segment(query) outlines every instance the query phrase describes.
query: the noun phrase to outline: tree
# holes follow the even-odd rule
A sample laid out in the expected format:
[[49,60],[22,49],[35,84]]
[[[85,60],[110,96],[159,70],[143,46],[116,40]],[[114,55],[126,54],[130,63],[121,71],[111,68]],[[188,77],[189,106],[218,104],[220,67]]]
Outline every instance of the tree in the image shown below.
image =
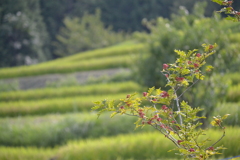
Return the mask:
[[58,42],[55,43],[56,47],[57,48],[55,53],[59,56],[64,56],[77,53],[78,52],[84,51],[97,48],[104,47],[123,41],[126,37],[121,33],[115,33],[112,29],[111,27],[105,27],[105,26],[101,20],[101,13],[99,9],[98,9],[94,15],[92,15],[87,13],[86,12],[82,18],[76,18],[78,17],[72,18],[67,17],[64,19],[64,23],[65,27],[60,28],[59,36],[58,34],[57,37]]
[[2,0],[0,7],[0,57],[1,55],[0,63],[0,67],[13,66],[26,64],[30,64],[43,61],[50,59],[50,54],[48,49],[48,45],[47,45],[49,41],[48,36],[46,32],[45,27],[40,14],[39,1],[33,0],[26,1],[16,0]]
[[[136,78],[140,83],[149,87],[154,86],[159,87],[164,86],[165,80],[164,76],[160,73],[160,69],[164,62],[174,60],[176,55],[171,51],[172,49],[187,50],[191,48],[196,48],[203,43],[212,43],[216,42],[219,46],[219,55],[213,55],[208,61],[214,65],[215,69],[213,73],[217,72],[223,74],[230,72],[239,72],[239,57],[237,53],[240,48],[237,47],[240,40],[236,35],[239,31],[239,24],[221,19],[220,15],[216,14],[211,18],[203,17],[204,9],[203,11],[204,4],[198,4],[194,6],[194,11],[191,15],[183,6],[177,15],[172,15],[171,21],[167,19],[159,18],[153,22],[144,22],[151,29],[151,34],[135,33],[141,42],[148,43],[149,54],[139,60],[139,64],[135,68]],[[204,81],[205,85],[198,85],[192,90],[185,94],[183,98],[189,101],[190,104],[194,106],[200,106],[205,108],[204,116],[210,117],[218,100],[222,100],[223,95],[227,89],[226,85],[217,78],[216,80],[212,74],[211,78],[208,78]],[[217,91],[221,89],[221,92]],[[217,90],[213,89],[218,88]]]

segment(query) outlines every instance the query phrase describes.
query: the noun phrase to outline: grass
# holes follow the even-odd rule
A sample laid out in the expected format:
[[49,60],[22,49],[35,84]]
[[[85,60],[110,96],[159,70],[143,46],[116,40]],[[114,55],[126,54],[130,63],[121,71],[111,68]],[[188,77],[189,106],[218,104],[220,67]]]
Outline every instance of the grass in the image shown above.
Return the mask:
[[67,141],[76,139],[80,140],[88,138],[97,138],[105,136],[112,136],[120,134],[143,132],[154,130],[150,127],[145,127],[142,129],[138,129],[134,130],[135,126],[134,123],[137,119],[136,117],[122,116],[117,116],[111,119],[109,114],[103,114],[98,119],[95,112],[90,113],[78,113],[56,114],[51,114],[40,116],[28,116],[12,118],[0,118],[0,144],[7,146],[22,146],[29,147],[27,146],[46,147],[52,147],[60,145],[64,145]]
[[51,149],[41,148],[27,147],[29,148],[22,147],[16,148],[0,147],[0,159],[3,160],[50,160],[50,158],[52,158],[55,152],[55,150]]
[[110,94],[127,93],[136,92],[140,91],[144,88],[142,87],[136,83],[131,81],[130,81],[125,82],[111,83],[105,84],[101,84],[83,85],[66,87],[56,88],[49,88],[37,89],[22,91],[4,92],[0,93],[0,102],[9,102],[18,101],[37,100],[46,99],[59,98],[63,98],[77,96],[97,95]]
[[37,65],[17,67],[0,69],[0,79],[12,78],[28,76],[33,76],[46,74],[61,73],[70,73],[80,71],[98,70],[103,69],[122,67],[129,67],[135,59],[133,55],[139,54],[139,52],[145,48],[143,44],[136,44],[134,45],[122,45],[114,46],[106,48],[89,51],[73,55],[68,57],[62,58],[47,62],[38,64]]
[[[0,147],[0,160],[8,160],[12,159],[17,160],[23,159],[26,160],[35,159],[33,160],[54,158],[57,160],[110,160],[114,159],[121,160],[148,160],[167,159],[165,160],[182,159],[172,152],[167,152],[175,147],[172,142],[167,139],[158,132],[150,132],[148,133],[143,133],[124,135],[120,135],[113,137],[104,137],[97,139],[89,139],[81,141],[72,141],[67,144],[63,146],[52,149],[39,149],[32,147],[25,147],[27,148],[19,147]],[[223,150],[223,154],[218,157],[212,158],[215,159],[233,157],[239,155],[240,145],[239,147],[240,138],[239,131],[240,133],[240,128],[227,127],[226,131],[226,135],[223,139],[218,145],[223,145],[228,149]],[[214,130],[208,130],[207,133],[209,139],[216,140],[221,136],[221,132]]]
[[[172,158],[176,159],[181,157],[174,155],[174,151],[172,152],[168,152],[169,150],[174,148],[174,145],[167,139],[158,132],[148,133],[137,134],[125,136],[120,136],[108,138],[104,138],[96,140],[74,141],[69,143],[58,151],[59,159],[62,160],[74,160],[79,158],[91,160],[102,159],[108,160],[120,158],[123,159],[167,159]],[[223,155],[220,157],[231,157],[239,155],[240,146],[238,145],[240,140],[240,136],[238,133],[240,130],[240,128],[230,128],[232,127],[226,129],[227,135],[218,145],[223,145],[228,149],[223,151]],[[218,139],[221,135],[221,131],[210,130],[206,133],[210,136],[210,139],[214,140]],[[94,152],[96,154],[90,154]],[[234,135],[234,138],[231,137]]]
[[83,112],[90,111],[93,106],[93,102],[105,99],[119,99],[125,97],[127,93],[121,93],[119,94],[113,94],[97,96],[92,95],[90,96],[79,96],[63,98],[59,99],[59,98],[40,100],[30,101],[24,101],[4,102],[0,103],[0,117],[8,117],[31,115],[41,115],[51,113],[57,113],[78,112]]

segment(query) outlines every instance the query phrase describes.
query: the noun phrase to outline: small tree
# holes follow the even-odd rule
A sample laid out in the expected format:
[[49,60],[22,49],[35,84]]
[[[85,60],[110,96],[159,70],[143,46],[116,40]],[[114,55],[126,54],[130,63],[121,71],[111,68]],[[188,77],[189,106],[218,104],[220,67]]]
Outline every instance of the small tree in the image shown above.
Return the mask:
[[[95,102],[95,106],[91,109],[95,110],[99,110],[98,115],[99,117],[102,112],[108,111],[112,112],[111,117],[118,115],[127,115],[136,117],[139,119],[135,122],[136,128],[148,125],[153,127],[175,144],[176,148],[184,159],[197,159],[204,160],[214,155],[219,154],[219,150],[224,149],[223,146],[215,147],[215,146],[225,135],[225,128],[222,123],[224,119],[226,119],[229,114],[224,115],[223,117],[219,116],[213,117],[212,125],[220,128],[223,134],[217,141],[210,144],[208,143],[209,139],[199,138],[205,134],[205,131],[199,127],[203,124],[199,120],[205,118],[197,115],[197,113],[203,109],[197,107],[193,108],[185,101],[181,99],[184,93],[192,87],[199,81],[204,79],[203,65],[205,66],[207,58],[215,53],[216,44],[212,45],[203,44],[204,53],[198,53],[196,49],[186,52],[178,50],[175,50],[179,57],[173,64],[163,64],[163,70],[160,72],[165,75],[167,82],[166,86],[169,90],[163,90],[160,88],[156,89],[155,87],[149,88],[148,92],[143,92],[142,97],[136,97],[136,94],[127,95],[125,99],[120,99],[120,102],[116,104],[114,100],[106,100]],[[209,72],[214,68],[210,65],[205,67],[205,71]]]
[[56,48],[57,48],[55,53],[59,56],[64,56],[74,54],[79,52],[97,48],[104,47],[120,42],[126,39],[126,36],[121,32],[117,33],[113,31],[111,27],[105,27],[105,26],[101,20],[101,10],[97,9],[95,14],[93,15],[86,13],[84,15],[81,19],[76,17],[74,18],[65,17],[64,22],[65,27],[61,28],[60,32],[57,36],[57,40],[59,41],[55,43]]

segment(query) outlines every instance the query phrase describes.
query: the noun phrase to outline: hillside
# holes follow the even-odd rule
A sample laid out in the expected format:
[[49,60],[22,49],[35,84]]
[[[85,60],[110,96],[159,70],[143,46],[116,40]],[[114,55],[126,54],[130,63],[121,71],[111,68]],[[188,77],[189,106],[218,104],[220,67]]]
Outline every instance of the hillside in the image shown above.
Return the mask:
[[[3,85],[12,81],[18,81],[20,90],[14,91],[1,91],[0,96],[0,159],[32,159],[54,159],[58,160],[63,159],[80,160],[91,159],[95,160],[97,156],[103,159],[138,159],[142,157],[146,159],[151,156],[156,159],[160,157],[166,159],[177,159],[178,157],[166,151],[172,148],[173,144],[147,126],[142,129],[138,129],[134,130],[135,117],[115,117],[111,120],[108,114],[104,114],[97,119],[96,113],[91,111],[94,101],[105,99],[119,99],[124,97],[128,94],[135,92],[140,95],[146,88],[133,81],[130,77],[131,72],[130,68],[132,63],[141,53],[145,53],[144,46],[145,45],[127,42],[120,45],[110,47],[82,53],[33,66],[28,66],[12,68],[4,68],[0,70],[1,80],[5,82],[0,84]],[[237,118],[240,113],[239,106],[240,96],[232,96],[240,94],[239,89],[240,75],[237,73],[225,75],[224,77],[220,76],[222,81],[229,81],[230,86],[225,95],[226,102],[218,105],[215,110],[215,114],[224,114],[227,112],[234,116],[225,121],[227,125],[238,126],[229,128],[228,133],[234,135],[239,131],[239,122]],[[236,140],[227,137],[222,143],[231,149],[224,152],[224,156],[230,157],[238,154],[239,147],[235,145]],[[213,138],[220,135],[214,130],[209,130]],[[86,66],[82,68],[77,68],[78,63]],[[106,66],[105,62],[109,62]]]

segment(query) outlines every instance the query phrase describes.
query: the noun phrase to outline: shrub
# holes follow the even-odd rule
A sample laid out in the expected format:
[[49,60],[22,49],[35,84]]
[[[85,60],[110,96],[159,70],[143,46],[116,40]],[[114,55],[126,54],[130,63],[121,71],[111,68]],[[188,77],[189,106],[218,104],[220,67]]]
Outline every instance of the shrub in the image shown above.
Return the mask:
[[0,103],[0,117],[11,117],[15,116],[34,115],[41,115],[51,113],[57,113],[78,112],[83,112],[91,110],[92,104],[95,99],[99,99],[99,100],[105,97],[114,98],[119,98],[127,93],[120,93],[120,94],[95,96],[78,96],[63,98],[60,99],[58,98],[41,100],[25,101],[4,102]]
[[109,46],[120,42],[126,40],[126,36],[122,33],[121,32],[117,33],[113,31],[111,27],[106,28],[102,22],[101,21],[101,12],[98,8],[95,13],[95,15],[90,15],[86,13],[84,15],[81,19],[77,18],[78,17],[72,18],[67,17],[64,19],[64,23],[65,27],[60,29],[60,33],[56,36],[58,41],[54,44],[57,46],[56,54],[59,56],[64,56],[74,54],[82,51],[99,48]]
[[62,98],[78,96],[84,96],[110,94],[114,94],[131,92],[136,91],[136,92],[140,91],[144,88],[132,81],[127,81],[123,82],[113,83],[102,84],[82,85],[66,87],[54,88],[33,89],[33,90],[20,91],[8,92],[0,93],[0,101],[3,102],[24,101],[33,100],[37,100],[57,98]]
[[227,91],[226,100],[229,102],[239,102],[240,100],[240,82],[238,85],[234,85],[230,87],[228,93]]
[[[21,146],[52,147],[60,145],[64,145],[67,141],[72,140],[82,140],[88,138],[97,138],[105,136],[112,136],[120,134],[125,134],[135,132],[145,132],[153,129],[149,127],[145,127],[144,129],[137,129],[134,131],[135,126],[133,125],[135,119],[132,117],[121,117],[111,120],[108,114],[106,114],[100,119],[96,119],[96,115],[91,113],[70,113],[66,114],[55,114],[40,116],[29,116],[13,118],[4,118],[0,119],[0,144],[6,146]],[[115,125],[116,123],[121,125]]]

